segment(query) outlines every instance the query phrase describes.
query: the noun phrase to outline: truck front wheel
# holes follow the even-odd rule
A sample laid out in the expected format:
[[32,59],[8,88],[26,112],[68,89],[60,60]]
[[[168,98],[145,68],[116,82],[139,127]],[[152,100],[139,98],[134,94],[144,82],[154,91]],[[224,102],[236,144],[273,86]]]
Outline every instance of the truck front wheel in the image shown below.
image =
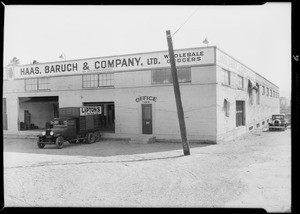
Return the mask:
[[90,132],[87,134],[87,138],[86,141],[89,145],[90,144],[95,142],[95,137],[94,133]]
[[40,143],[38,142],[37,144],[40,149],[44,148],[45,146],[45,144],[44,143]]
[[57,137],[55,143],[57,148],[60,149],[63,147],[64,140],[62,136],[58,136],[60,137]]

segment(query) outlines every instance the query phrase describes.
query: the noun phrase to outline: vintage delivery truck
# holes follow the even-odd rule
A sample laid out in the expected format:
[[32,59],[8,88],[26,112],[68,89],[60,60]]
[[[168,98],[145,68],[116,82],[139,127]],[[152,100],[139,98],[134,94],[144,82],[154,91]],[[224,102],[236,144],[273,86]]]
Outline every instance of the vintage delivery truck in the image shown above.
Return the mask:
[[40,149],[44,148],[46,144],[55,144],[58,149],[62,148],[65,142],[74,143],[85,142],[90,144],[99,141],[101,136],[100,131],[101,124],[100,119],[102,112],[102,106],[85,106],[83,107],[67,107],[59,109],[59,118],[54,118],[52,122],[52,128],[48,128],[39,135],[37,144]]

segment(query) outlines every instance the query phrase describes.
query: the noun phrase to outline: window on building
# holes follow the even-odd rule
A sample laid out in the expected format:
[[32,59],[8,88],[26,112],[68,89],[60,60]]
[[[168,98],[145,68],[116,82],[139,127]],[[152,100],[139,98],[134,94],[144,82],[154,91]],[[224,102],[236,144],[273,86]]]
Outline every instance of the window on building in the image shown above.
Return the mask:
[[250,90],[249,93],[249,104],[252,105],[253,105],[253,100],[254,94],[253,90]]
[[114,74],[112,73],[105,73],[103,74],[91,74],[83,75],[82,78],[82,83],[83,88],[87,88],[100,87],[114,86]]
[[99,85],[100,87],[109,86],[114,86],[114,75],[110,73],[105,73],[107,74],[99,74]]
[[230,71],[223,69],[224,75],[224,77],[223,84],[228,85],[230,85]]
[[49,78],[35,78],[33,79],[26,79],[25,82],[25,89],[26,91],[37,90],[48,90],[49,88]]
[[225,116],[228,117],[229,117],[230,105],[230,103],[228,99],[224,99],[224,106]]
[[82,78],[83,84],[83,88],[99,87],[98,86],[98,74],[90,74],[86,75],[83,75]]
[[49,89],[49,78],[39,78],[38,81],[38,90],[45,90]]
[[262,86],[262,95],[265,95],[265,86]]
[[38,90],[38,79],[25,79],[25,89],[26,91],[33,90]]
[[256,104],[259,105],[260,103],[260,85],[257,89],[256,98]]
[[244,78],[242,76],[238,75],[238,88],[243,89],[244,87]]
[[269,88],[267,88],[267,96],[269,96]]
[[245,125],[245,119],[244,114],[245,116],[245,111],[244,107],[245,109],[244,101],[236,101],[236,127],[237,127]]
[[[166,68],[164,69],[160,69],[152,70],[152,83],[155,84],[166,84],[171,83],[173,82],[170,68]],[[191,82],[191,68],[177,68],[177,74],[179,83],[186,83]]]

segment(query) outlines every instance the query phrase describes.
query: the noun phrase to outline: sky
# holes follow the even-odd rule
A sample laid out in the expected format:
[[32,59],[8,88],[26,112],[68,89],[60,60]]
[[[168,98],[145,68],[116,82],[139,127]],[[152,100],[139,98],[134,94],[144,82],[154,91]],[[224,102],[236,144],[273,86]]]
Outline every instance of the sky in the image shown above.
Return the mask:
[[173,35],[173,43],[174,49],[189,48],[207,46],[202,43],[206,37],[209,42],[209,46],[216,46],[269,80],[278,86],[282,95],[289,97],[291,89],[291,3],[268,3],[260,6],[203,6],[199,5],[191,6],[79,6],[55,6],[15,5],[5,6],[3,66],[6,66],[13,57],[17,57],[21,64],[28,64],[35,60],[39,62],[50,62],[62,60],[58,57],[64,52],[67,60],[109,56],[167,50],[166,30],[170,30]]

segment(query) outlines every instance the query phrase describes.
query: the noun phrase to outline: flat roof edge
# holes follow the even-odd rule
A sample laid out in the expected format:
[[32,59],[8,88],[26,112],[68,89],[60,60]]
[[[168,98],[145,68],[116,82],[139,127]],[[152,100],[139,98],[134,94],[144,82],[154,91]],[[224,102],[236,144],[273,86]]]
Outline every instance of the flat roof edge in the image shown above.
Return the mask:
[[[57,63],[61,63],[72,62],[76,61],[89,60],[103,58],[120,57],[130,56],[144,54],[148,54],[159,53],[168,52],[168,49],[165,50],[157,51],[143,52],[127,54],[119,55],[102,56],[96,57],[82,58],[78,59],[66,60],[54,61],[44,62],[33,64],[22,64],[14,66],[14,67],[18,67],[27,66],[48,64]],[[192,47],[188,48],[174,49],[174,51],[181,51],[197,49],[215,48],[217,47],[215,46],[201,46],[197,47]],[[4,68],[8,66],[3,67]]]
[[215,46],[215,48],[228,56],[239,63],[244,66],[248,69],[255,73],[257,75],[261,77],[270,83],[275,86],[279,89],[279,86],[278,86],[263,76],[252,69],[243,63],[238,60],[234,57],[232,57],[232,56],[221,49],[219,47]]

